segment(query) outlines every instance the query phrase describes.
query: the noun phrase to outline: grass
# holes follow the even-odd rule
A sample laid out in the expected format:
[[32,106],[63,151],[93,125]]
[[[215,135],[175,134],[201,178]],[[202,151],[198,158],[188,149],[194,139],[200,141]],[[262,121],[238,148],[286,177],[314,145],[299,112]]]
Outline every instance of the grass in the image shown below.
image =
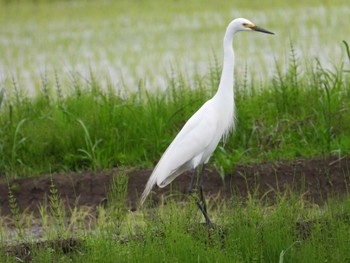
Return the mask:
[[[23,95],[15,80],[9,86],[5,86],[7,99],[2,102],[0,116],[0,169],[10,178],[37,175],[50,172],[106,169],[117,166],[152,167],[188,118],[199,108],[202,103],[213,95],[218,84],[220,73],[219,63],[212,63],[209,72],[203,76],[197,75],[195,83],[189,82],[183,75],[174,73],[168,77],[167,86],[164,92],[149,92],[140,81],[138,92],[123,91],[116,94],[111,86],[101,86],[92,71],[88,80],[73,75],[69,84],[73,92],[69,97],[61,94],[61,83],[58,77],[53,81],[42,77],[42,94],[34,98],[29,98]],[[221,145],[212,159],[212,163],[221,173],[229,172],[237,162],[258,162],[264,160],[288,159],[347,154],[350,148],[349,132],[350,118],[349,110],[350,92],[349,77],[344,61],[332,70],[325,69],[318,60],[304,69],[295,54],[294,46],[291,46],[290,57],[287,69],[283,71],[276,65],[275,76],[268,82],[260,84],[237,76],[236,87],[237,128],[224,147]]]
[[[1,240],[0,258],[2,262],[13,262],[29,260],[33,262],[116,262],[195,262],[346,262],[350,259],[349,246],[349,238],[350,198],[331,199],[321,206],[309,203],[300,196],[288,193],[282,194],[277,193],[274,204],[267,203],[252,194],[244,201],[233,195],[232,200],[221,201],[209,199],[210,212],[216,225],[215,229],[209,229],[200,223],[202,216],[195,203],[190,201],[185,203],[171,201],[152,209],[130,212],[125,205],[125,175],[116,176],[107,202],[118,200],[105,207],[100,205],[97,214],[80,208],[75,208],[67,216],[63,227],[62,223],[60,197],[53,192],[54,184],[50,186],[51,196],[56,196],[43,211],[41,221],[45,230],[40,240],[48,240],[39,244],[36,236],[27,231],[37,222],[30,216],[24,213],[21,217],[23,222],[19,231],[12,232],[12,239],[17,241],[8,242],[9,229],[13,229],[9,220],[2,219],[0,228]],[[16,223],[19,211],[12,215]],[[65,246],[63,241],[70,242]]]

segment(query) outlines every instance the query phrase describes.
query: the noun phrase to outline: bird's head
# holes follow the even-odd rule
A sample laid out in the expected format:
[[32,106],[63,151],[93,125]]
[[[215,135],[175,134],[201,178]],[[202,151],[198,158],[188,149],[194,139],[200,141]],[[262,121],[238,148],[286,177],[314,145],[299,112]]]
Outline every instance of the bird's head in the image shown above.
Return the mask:
[[232,21],[232,22],[236,31],[255,31],[270,34],[274,34],[274,33],[263,28],[257,26],[253,23],[247,19],[243,18],[238,18]]

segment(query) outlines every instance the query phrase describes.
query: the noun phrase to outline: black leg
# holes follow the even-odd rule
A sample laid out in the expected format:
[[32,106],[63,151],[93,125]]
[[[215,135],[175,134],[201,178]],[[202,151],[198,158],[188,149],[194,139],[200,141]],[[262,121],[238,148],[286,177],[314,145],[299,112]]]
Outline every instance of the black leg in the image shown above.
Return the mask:
[[199,180],[199,197],[197,201],[197,204],[199,208],[202,212],[208,226],[212,227],[212,224],[207,212],[206,201],[204,196],[203,187],[203,180],[205,169],[205,165],[207,164],[203,164],[200,175]]
[[207,214],[206,203],[206,202],[203,191],[203,180],[205,169],[205,164],[203,164],[199,179],[199,194],[200,200],[202,204],[204,210]]
[[197,170],[197,168],[194,168],[193,171],[190,183],[188,190],[189,193],[191,194],[193,190],[194,180],[196,176]]
[[204,217],[205,217],[206,223],[209,227],[211,227],[213,226],[207,212],[205,198],[204,199],[203,189],[201,185],[200,187],[200,198],[197,198],[197,205],[201,211]]
[[202,187],[203,183],[203,179],[205,170],[206,164],[204,164],[203,163],[202,168],[199,179],[199,186]]

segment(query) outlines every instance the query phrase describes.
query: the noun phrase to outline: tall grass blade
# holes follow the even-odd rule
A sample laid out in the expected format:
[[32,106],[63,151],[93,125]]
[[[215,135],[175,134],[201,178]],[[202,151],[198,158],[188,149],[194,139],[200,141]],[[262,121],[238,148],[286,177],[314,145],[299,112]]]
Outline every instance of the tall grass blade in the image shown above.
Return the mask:
[[78,151],[82,153],[82,158],[88,160],[91,164],[93,170],[100,168],[100,164],[97,155],[97,149],[99,145],[102,141],[101,139],[97,140],[94,143],[92,140],[89,132],[86,126],[82,120],[78,119],[77,121],[81,126],[83,129],[84,133],[85,145],[85,149],[78,149]]
[[0,90],[0,109],[1,109],[3,101],[4,101],[5,90],[6,89],[2,88]]
[[17,158],[17,152],[21,145],[23,145],[26,140],[25,136],[19,139],[21,127],[25,123],[27,119],[22,119],[17,125],[15,130],[12,143],[11,158],[11,167],[14,171],[17,163],[23,164],[21,160]]
[[293,247],[295,245],[299,243],[301,243],[301,241],[297,241],[293,242],[287,249],[281,251],[279,259],[279,263],[284,263],[284,257],[287,251]]
[[[342,41],[345,46],[345,51],[346,49],[347,56],[349,60],[350,63],[350,49],[348,43],[344,40]],[[343,70],[344,72],[348,72],[349,74],[350,70]]]

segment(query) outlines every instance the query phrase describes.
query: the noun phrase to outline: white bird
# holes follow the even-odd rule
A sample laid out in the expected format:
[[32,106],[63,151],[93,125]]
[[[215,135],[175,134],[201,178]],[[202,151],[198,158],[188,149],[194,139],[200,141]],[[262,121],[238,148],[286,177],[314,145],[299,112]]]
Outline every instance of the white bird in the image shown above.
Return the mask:
[[209,160],[213,152],[216,148],[221,138],[226,138],[229,133],[234,127],[235,114],[234,91],[233,87],[234,85],[234,53],[232,45],[232,41],[235,34],[239,31],[256,31],[271,34],[273,33],[257,26],[247,19],[241,18],[237,18],[230,22],[226,30],[223,41],[223,47],[224,53],[222,74],[217,92],[211,99],[205,102],[202,106],[186,123],[167,149],[153,171],[147,183],[144,191],[141,197],[141,206],[156,183],[161,188],[166,186],[182,173],[187,170],[193,169],[193,173],[189,190],[191,192],[198,165],[204,164],[200,175],[199,183],[202,205],[197,199],[197,204],[201,210],[208,224],[211,224],[206,211],[206,207],[202,189],[203,175],[205,165]]

